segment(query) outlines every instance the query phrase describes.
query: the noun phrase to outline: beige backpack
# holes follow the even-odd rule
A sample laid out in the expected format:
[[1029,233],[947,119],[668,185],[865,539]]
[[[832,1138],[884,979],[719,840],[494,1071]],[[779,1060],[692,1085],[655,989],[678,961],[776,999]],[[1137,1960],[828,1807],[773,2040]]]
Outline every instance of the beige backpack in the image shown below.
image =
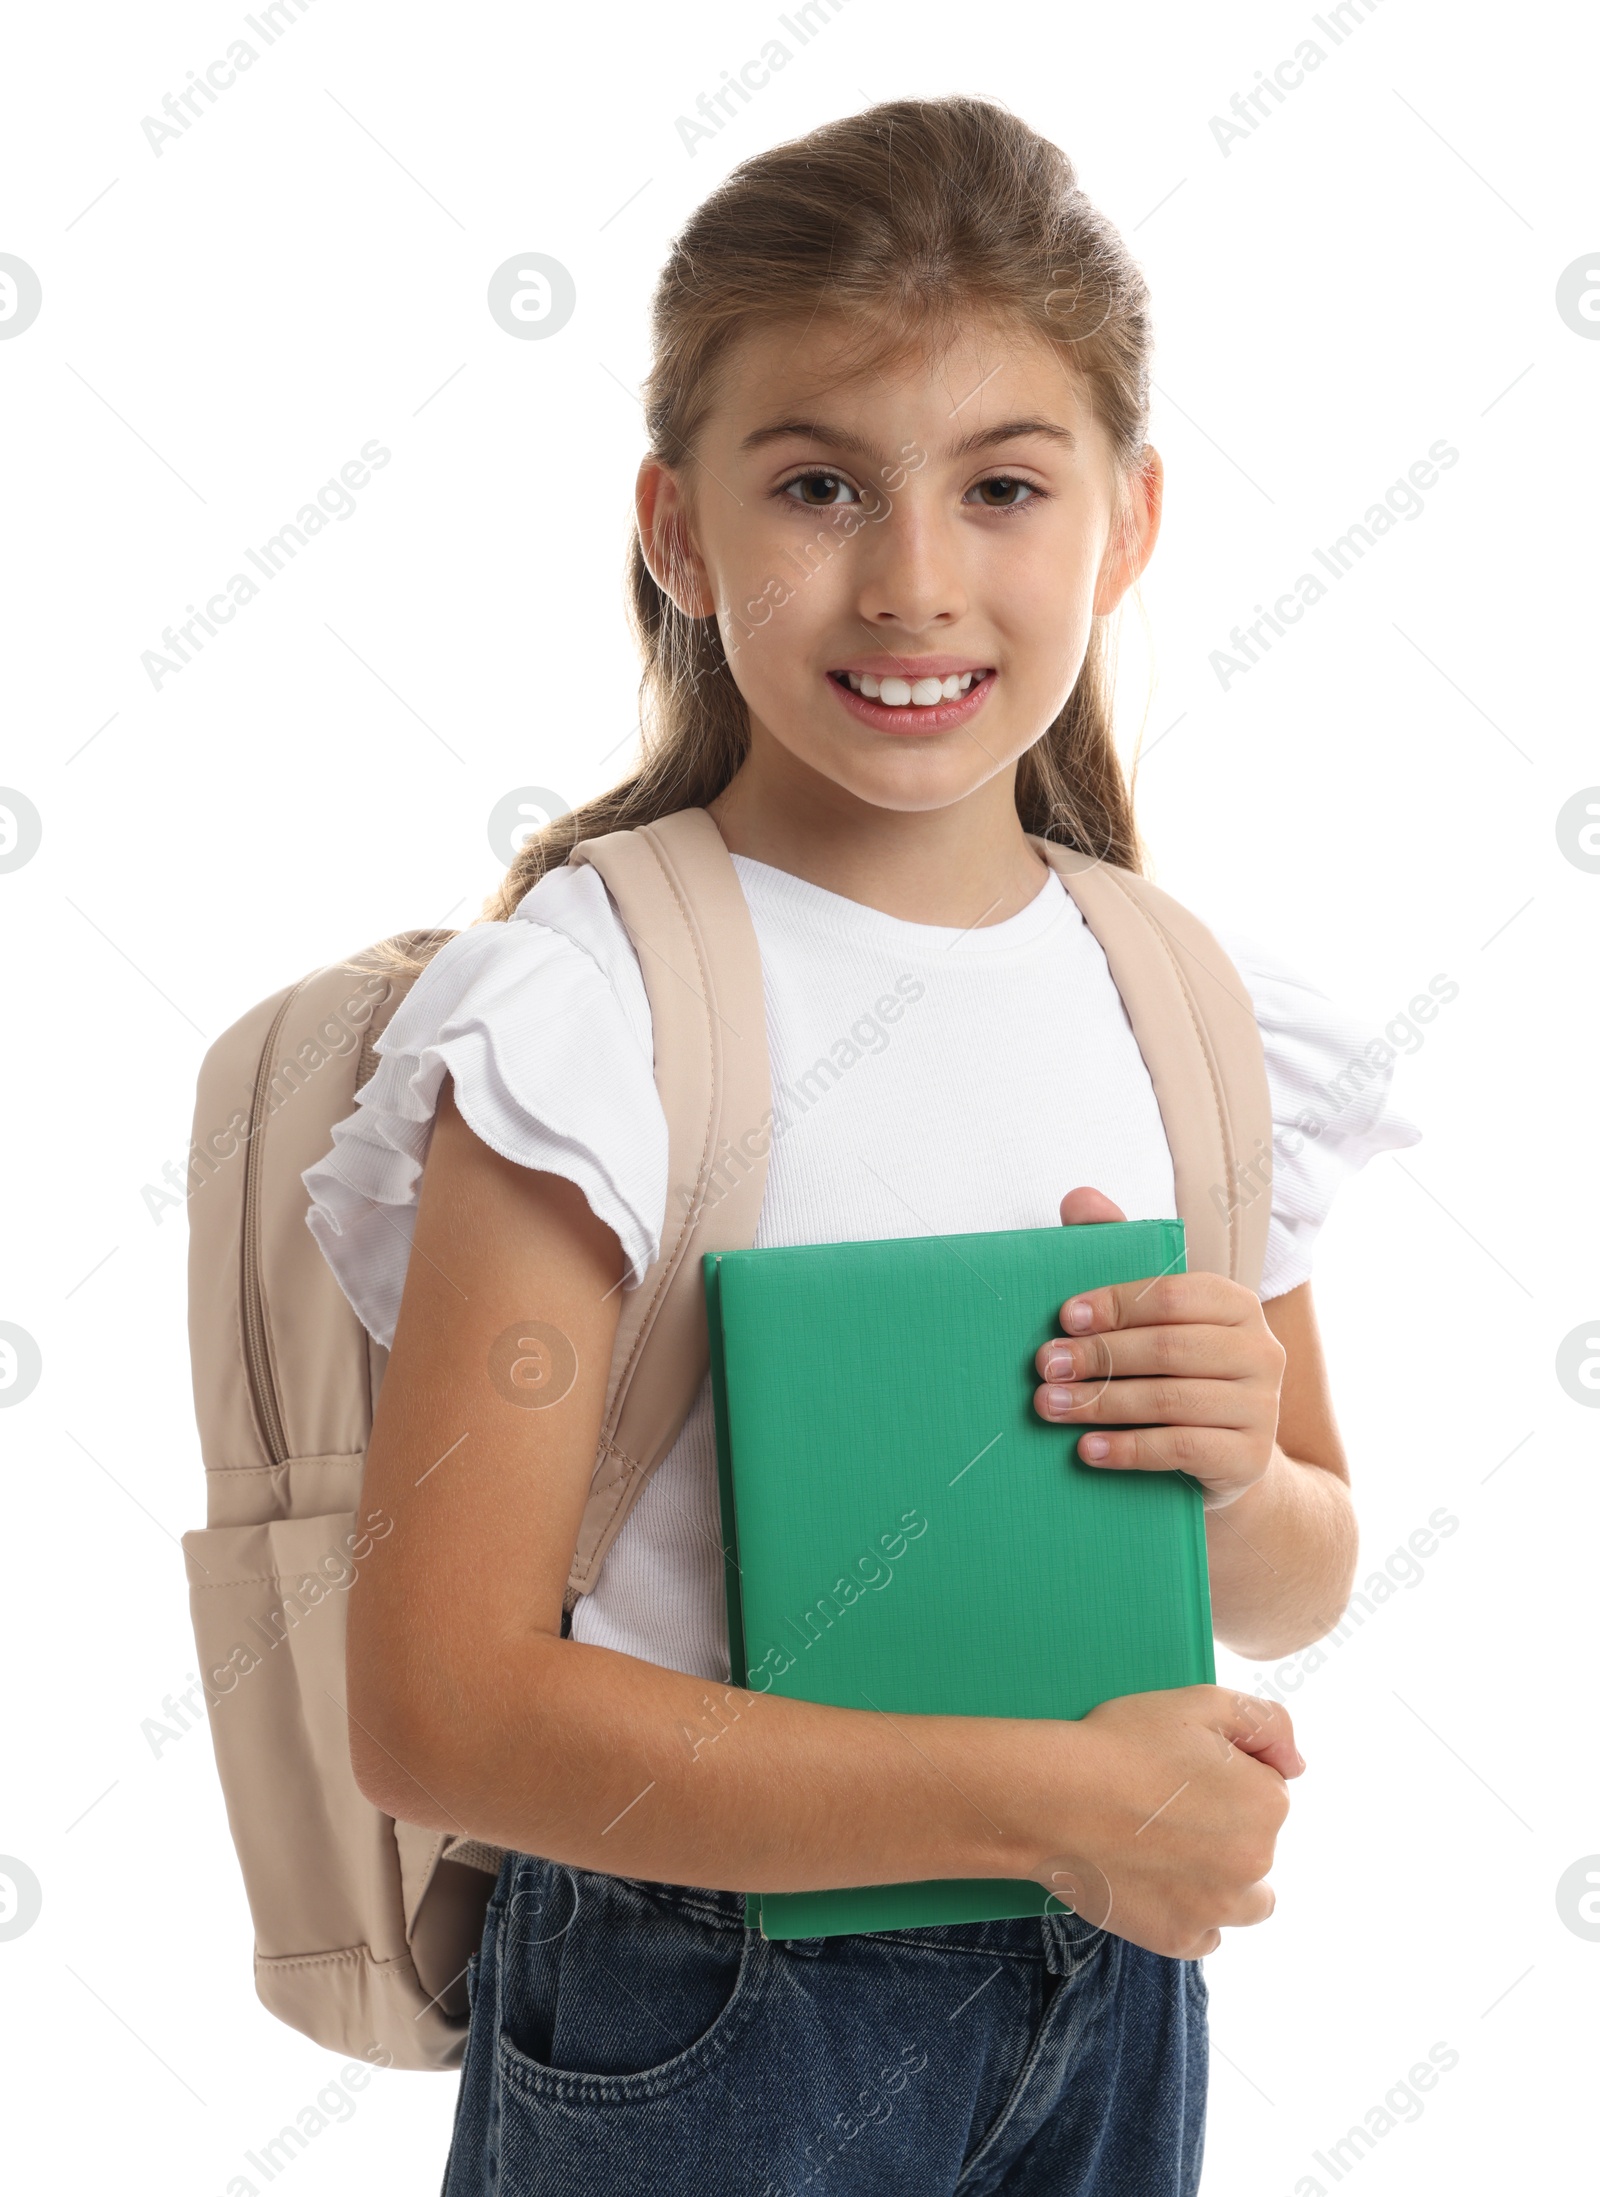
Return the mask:
[[[253,1008],[209,1048],[201,1068],[191,1157],[189,1315],[196,1412],[207,1481],[207,1527],[184,1535],[192,1614],[218,1769],[254,1923],[256,1991],[270,2011],[334,2051],[413,2069],[458,2065],[466,2032],[465,1964],[478,1941],[501,1850],[388,1818],[362,1796],[350,1767],[345,1706],[345,1591],[391,1522],[361,1502],[364,1456],[387,1354],[363,1329],[310,1234],[302,1171],[324,1158],[376,1062],[376,1043],[413,979],[387,971],[376,949],[308,976]],[[697,808],[574,849],[601,873],[638,952],[653,1020],[656,1077],[670,1130],[670,1182],[693,1190],[670,1200],[659,1258],[625,1297],[599,1447],[564,1604],[593,1589],[609,1544],[694,1403],[708,1362],[699,1255],[750,1244],[761,1208],[771,1118],[759,949],[736,873],[711,817]],[[1171,1151],[1190,1264],[1259,1286],[1269,1210],[1270,1114],[1259,1035],[1249,994],[1210,931],[1147,880],[1039,840],[1107,957],[1153,1083]],[[400,942],[424,960],[454,934],[433,930]]]

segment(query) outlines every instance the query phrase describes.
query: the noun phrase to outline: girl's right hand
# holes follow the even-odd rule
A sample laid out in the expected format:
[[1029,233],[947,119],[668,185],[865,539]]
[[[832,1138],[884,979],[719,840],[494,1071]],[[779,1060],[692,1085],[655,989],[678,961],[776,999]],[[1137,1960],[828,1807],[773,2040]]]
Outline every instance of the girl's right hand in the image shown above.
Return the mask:
[[1052,1727],[1065,1741],[1070,1789],[1055,1804],[1070,1833],[1029,1874],[1086,1920],[1151,1951],[1174,1958],[1198,1958],[1217,1949],[1221,1928],[1255,1924],[1272,1913],[1276,1897],[1265,1880],[1290,1799],[1285,1782],[1305,1769],[1283,1706],[1217,1686],[1204,1685],[1115,1698],[1076,1722]]

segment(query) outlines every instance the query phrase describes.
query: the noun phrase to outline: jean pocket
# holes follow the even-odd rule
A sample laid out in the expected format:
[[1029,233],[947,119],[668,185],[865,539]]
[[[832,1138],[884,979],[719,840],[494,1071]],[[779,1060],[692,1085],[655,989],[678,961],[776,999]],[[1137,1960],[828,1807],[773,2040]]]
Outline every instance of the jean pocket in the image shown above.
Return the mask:
[[704,2077],[727,2056],[758,2010],[770,1971],[771,1947],[757,1934],[631,1881],[535,1861],[514,1884],[504,1917],[499,1978],[499,2056],[506,2081],[527,2096],[566,2103],[622,2103],[664,2096]]

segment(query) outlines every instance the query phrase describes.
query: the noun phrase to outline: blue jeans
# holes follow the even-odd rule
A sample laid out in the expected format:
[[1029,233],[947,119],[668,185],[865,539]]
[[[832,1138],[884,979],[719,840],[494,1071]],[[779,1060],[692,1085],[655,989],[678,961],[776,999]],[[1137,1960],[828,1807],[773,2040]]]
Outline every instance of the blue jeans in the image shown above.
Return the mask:
[[743,1895],[645,1882],[507,1854],[469,1972],[471,2019],[443,2197],[929,2197],[1193,2197],[1200,2177],[1206,2094],[1207,1992],[1199,1964],[1148,1953],[1069,1914],[782,1942],[743,1927]]

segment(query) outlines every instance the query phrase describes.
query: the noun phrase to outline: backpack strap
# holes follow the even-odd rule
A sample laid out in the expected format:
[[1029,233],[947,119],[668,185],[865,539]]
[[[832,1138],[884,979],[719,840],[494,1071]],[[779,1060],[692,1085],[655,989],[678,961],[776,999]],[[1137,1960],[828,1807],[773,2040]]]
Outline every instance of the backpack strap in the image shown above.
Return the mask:
[[1185,1225],[1188,1269],[1218,1272],[1259,1291],[1269,1224],[1272,1120],[1261,1040],[1252,1000],[1231,961],[1208,928],[1170,896],[1137,873],[1030,834],[1031,843],[1058,874],[1104,953],[1152,1081],[1173,1160],[1176,1200]]
[[655,1075],[669,1129],[669,1187],[660,1254],[624,1298],[597,1459],[569,1576],[565,1608],[594,1587],[605,1555],[651,1472],[676,1437],[697,1397],[710,1360],[699,1257],[707,1252],[747,1247],[754,1239],[763,1196],[773,1118],[759,946],[737,874],[713,818],[697,807],[576,845],[568,861],[595,867],[608,887],[638,955],[652,1017]]

